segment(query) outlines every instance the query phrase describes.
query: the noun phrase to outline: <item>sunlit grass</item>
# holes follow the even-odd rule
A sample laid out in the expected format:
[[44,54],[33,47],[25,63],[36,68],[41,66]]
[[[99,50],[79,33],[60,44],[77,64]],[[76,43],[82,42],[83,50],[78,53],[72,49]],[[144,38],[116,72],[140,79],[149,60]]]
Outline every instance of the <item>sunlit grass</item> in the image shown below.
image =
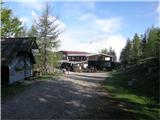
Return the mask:
[[35,79],[40,80],[44,80],[53,79],[55,77],[62,75],[62,73],[60,72],[53,72],[55,73],[50,73],[44,74],[35,78]]
[[[135,115],[137,119],[153,119],[155,120],[159,118],[160,109],[156,103],[151,98],[140,95],[140,90],[139,92],[134,89],[127,86],[128,80],[130,80],[131,77],[128,75],[120,74],[122,73],[113,72],[112,74],[111,72],[109,76],[104,83],[104,85],[105,89],[111,93],[112,98],[123,101],[127,103],[129,107],[129,109],[126,109],[130,112],[133,112]],[[155,107],[152,107],[153,106]]]

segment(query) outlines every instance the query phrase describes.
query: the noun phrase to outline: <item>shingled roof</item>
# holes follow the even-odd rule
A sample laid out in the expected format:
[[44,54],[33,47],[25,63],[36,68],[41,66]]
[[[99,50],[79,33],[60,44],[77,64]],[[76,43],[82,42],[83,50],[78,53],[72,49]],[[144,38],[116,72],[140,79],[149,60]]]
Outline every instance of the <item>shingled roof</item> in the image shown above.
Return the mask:
[[90,53],[79,51],[61,51],[59,52],[64,52],[66,54],[88,54]]
[[37,49],[38,47],[38,46],[35,41],[37,39],[35,38],[25,37],[27,38],[2,38],[1,41],[1,65],[8,65],[10,62],[17,54],[22,53],[29,53],[31,49]]

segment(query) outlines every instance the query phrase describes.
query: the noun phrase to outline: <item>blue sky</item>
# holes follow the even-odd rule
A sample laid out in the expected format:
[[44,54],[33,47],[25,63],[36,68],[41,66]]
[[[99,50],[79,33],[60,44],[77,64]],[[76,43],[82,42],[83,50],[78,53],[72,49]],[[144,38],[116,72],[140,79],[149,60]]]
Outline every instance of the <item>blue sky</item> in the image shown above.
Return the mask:
[[[59,18],[58,24],[60,24],[60,28],[65,29],[65,32],[60,36],[61,40],[61,47],[58,49],[67,50],[78,50],[90,52],[97,52],[102,49],[112,47],[116,52],[119,58],[120,51],[124,46],[128,37],[132,38],[136,32],[140,34],[144,33],[147,28],[153,26],[158,26],[160,9],[158,1],[148,2],[143,1],[139,2],[134,1],[130,2],[127,1],[123,2],[108,2],[104,1],[98,2],[99,1],[79,2],[73,2],[75,1],[70,2],[60,1],[62,2],[55,1],[55,2],[51,1],[49,2],[51,9],[51,18],[56,14]],[[4,6],[13,10],[14,15],[19,17],[23,24],[29,27],[33,24],[36,18],[38,21],[38,16],[40,16],[42,12],[45,5],[43,2],[37,2],[37,0],[34,0],[34,2],[25,2],[25,0],[21,2],[5,2]]]

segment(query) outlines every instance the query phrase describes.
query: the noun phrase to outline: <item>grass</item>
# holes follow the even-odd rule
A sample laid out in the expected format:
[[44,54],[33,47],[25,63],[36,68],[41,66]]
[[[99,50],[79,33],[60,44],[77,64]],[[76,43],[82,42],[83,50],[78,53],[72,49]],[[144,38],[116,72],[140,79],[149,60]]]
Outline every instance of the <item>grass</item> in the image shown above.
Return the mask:
[[36,77],[35,79],[42,80],[53,79],[53,77],[61,75],[63,73],[57,72],[53,72],[55,73],[48,73],[41,76]]
[[[29,84],[19,83],[18,82],[10,85],[2,85],[1,88],[1,98],[2,100],[6,100],[11,98],[19,93],[20,93],[25,90],[26,87],[30,85]],[[57,73],[48,74],[33,78],[32,79],[32,80],[39,79],[37,80],[42,80],[53,79],[54,75],[55,76],[61,75],[61,73],[59,73],[55,72]]]
[[128,106],[127,111],[133,113],[136,119],[150,119],[157,120],[159,117],[160,109],[159,107],[153,99],[149,97],[147,97],[142,93],[135,88],[128,87],[128,82],[131,78],[131,77],[128,73],[128,75],[121,73],[116,72],[112,72],[108,78],[107,78],[103,84],[104,88],[111,93],[112,98],[115,100],[124,101],[127,105]]
[[6,100],[10,98],[23,91],[26,87],[26,85],[21,83],[15,83],[17,84],[9,85],[2,85],[1,88],[1,98],[2,100]]

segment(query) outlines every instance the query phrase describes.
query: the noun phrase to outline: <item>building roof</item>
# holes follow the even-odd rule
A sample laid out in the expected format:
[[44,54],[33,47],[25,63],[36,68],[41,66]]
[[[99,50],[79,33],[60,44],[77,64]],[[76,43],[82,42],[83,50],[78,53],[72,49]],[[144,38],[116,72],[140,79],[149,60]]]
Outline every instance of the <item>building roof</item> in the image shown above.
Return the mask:
[[89,54],[86,56],[98,56],[102,55],[107,57],[111,57],[113,56],[101,53],[92,53],[94,54]]
[[59,52],[64,52],[66,54],[90,54],[88,52],[76,51],[61,51]]
[[64,63],[77,64],[86,63],[88,61],[70,61],[64,60],[60,60],[59,63]]
[[25,38],[2,38],[1,41],[1,65],[8,65],[10,62],[17,54],[22,53],[29,53],[31,49],[37,49],[38,47],[38,46],[35,41],[37,39],[35,38],[31,38],[27,37]]

